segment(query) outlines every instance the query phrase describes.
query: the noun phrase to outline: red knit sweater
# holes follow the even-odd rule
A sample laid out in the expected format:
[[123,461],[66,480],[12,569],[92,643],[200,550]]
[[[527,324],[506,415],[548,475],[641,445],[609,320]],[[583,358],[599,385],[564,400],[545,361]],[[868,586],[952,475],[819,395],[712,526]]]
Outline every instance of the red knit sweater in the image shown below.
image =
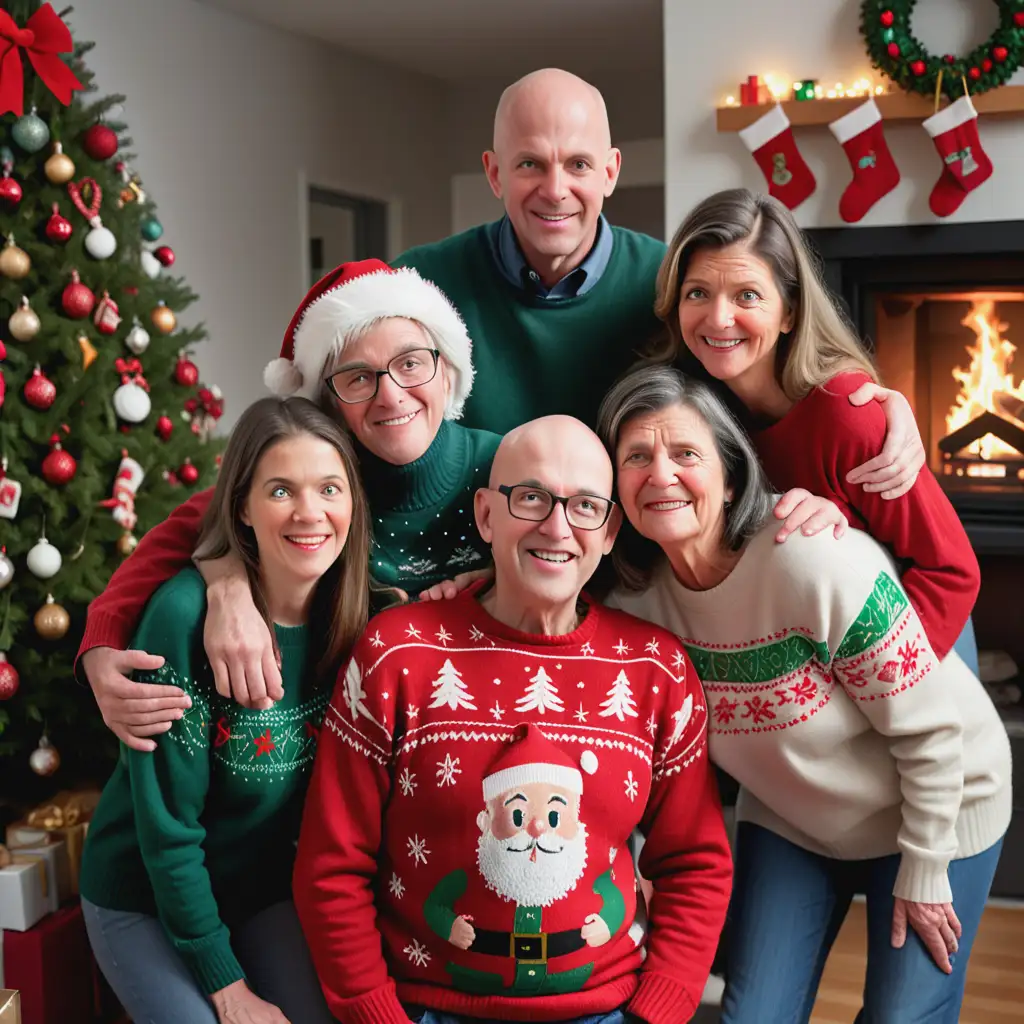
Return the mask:
[[[408,1024],[402,1002],[471,1017],[554,1022],[624,1006],[652,1024],[689,1020],[699,1001],[725,917],[732,863],[706,746],[706,708],[700,684],[678,640],[666,631],[620,612],[592,605],[577,631],[557,638],[524,634],[495,622],[476,600],[479,584],[452,601],[391,609],[373,619],[340,679],[324,722],[300,838],[294,883],[295,902],[330,1009],[340,1020],[357,1024]],[[629,836],[636,826],[647,836],[639,866],[653,886],[646,959],[642,960]]]
[[855,408],[846,397],[869,379],[863,372],[849,372],[837,376],[799,401],[781,421],[752,436],[773,488],[781,492],[798,486],[836,502],[852,526],[864,530],[887,547],[902,568],[901,579],[939,660],[948,654],[969,618],[980,588],[980,572],[977,559],[957,514],[930,469],[924,468],[908,494],[891,501],[846,482],[846,473],[877,455],[883,445],[887,428],[884,413],[876,401]]

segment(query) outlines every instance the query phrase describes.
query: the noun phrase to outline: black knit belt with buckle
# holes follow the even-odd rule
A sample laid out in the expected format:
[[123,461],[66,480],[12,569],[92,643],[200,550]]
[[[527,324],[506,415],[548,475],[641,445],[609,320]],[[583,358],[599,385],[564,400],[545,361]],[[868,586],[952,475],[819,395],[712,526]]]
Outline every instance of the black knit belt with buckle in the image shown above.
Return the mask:
[[550,933],[514,933],[476,929],[474,940],[468,951],[488,955],[510,957],[520,962],[544,964],[551,958],[567,955],[583,948],[586,944],[579,929]]

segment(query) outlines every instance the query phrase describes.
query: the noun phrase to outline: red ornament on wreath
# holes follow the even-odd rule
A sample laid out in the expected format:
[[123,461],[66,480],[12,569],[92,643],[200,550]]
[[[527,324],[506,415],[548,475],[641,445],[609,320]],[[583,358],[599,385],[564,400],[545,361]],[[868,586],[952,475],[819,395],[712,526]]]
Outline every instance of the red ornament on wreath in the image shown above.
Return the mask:
[[199,478],[199,472],[195,465],[191,463],[190,459],[186,458],[184,464],[179,468],[178,473],[179,478],[184,482],[189,485],[195,484]]
[[920,77],[924,75],[927,69],[924,61],[917,60],[910,63],[910,70],[915,76]]
[[968,72],[968,76],[971,80],[976,81],[980,79],[982,73],[979,67],[971,67]]
[[55,400],[57,392],[56,386],[42,371],[39,365],[36,365],[31,376],[24,386],[23,393],[26,401],[33,407],[41,411],[49,408]]
[[885,27],[891,27],[894,22],[894,13],[890,10],[885,10],[880,14],[879,21]]
[[156,432],[164,443],[169,440],[173,432],[173,421],[165,413],[158,418],[156,425]]
[[54,433],[50,440],[52,450],[44,459],[41,468],[42,474],[45,480],[52,485],[61,486],[70,482],[75,476],[77,469],[77,463],[73,456],[62,448],[58,434]]
[[94,295],[88,287],[81,283],[78,270],[71,270],[72,281],[65,288],[62,295],[62,306],[66,314],[73,319],[83,319],[91,313],[95,305],[96,300]]
[[99,161],[108,159],[116,153],[118,148],[118,140],[115,132],[106,125],[99,123],[86,130],[82,138],[82,145],[86,152],[92,159]]
[[982,62],[982,71],[986,73],[992,70],[993,64],[992,60],[986,57]]
[[899,45],[894,42],[888,44],[887,51],[890,57],[895,59],[899,57],[901,52]]
[[995,46],[992,51],[992,56],[997,63],[1002,63],[1006,61],[1008,56],[1008,49],[1004,46]]
[[51,215],[46,224],[45,231],[47,238],[52,242],[59,244],[66,243],[73,233],[73,227],[70,221],[62,216],[57,203],[53,203]]
[[177,383],[182,386],[189,387],[195,386],[198,380],[199,373],[196,365],[187,358],[186,353],[180,353],[174,371],[174,378]]
[[17,692],[20,684],[19,674],[13,665],[8,662],[6,653],[0,651],[0,701],[10,700]]

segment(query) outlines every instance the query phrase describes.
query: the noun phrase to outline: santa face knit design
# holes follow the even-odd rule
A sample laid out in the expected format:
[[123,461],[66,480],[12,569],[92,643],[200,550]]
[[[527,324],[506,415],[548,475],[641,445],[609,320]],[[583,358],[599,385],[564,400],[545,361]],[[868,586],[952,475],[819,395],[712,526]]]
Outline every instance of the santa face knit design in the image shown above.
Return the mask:
[[[514,1001],[527,997],[532,1020],[558,1020],[621,1005],[633,994],[641,961],[629,836],[639,826],[647,836],[644,856],[684,860],[700,833],[706,845],[698,863],[661,882],[666,913],[673,904],[669,892],[701,888],[707,920],[715,921],[727,902],[728,853],[706,757],[706,710],[699,682],[673,635],[629,616],[592,605],[578,630],[561,638],[532,637],[499,625],[480,607],[474,589],[454,600],[393,609],[374,618],[346,668],[326,715],[299,851],[295,897],[320,976],[336,985],[337,1006],[378,1005],[373,980],[395,979],[401,1000],[474,1016],[515,1016]],[[700,941],[673,936],[649,947],[647,963],[673,976],[673,1001],[698,1002],[716,939],[700,924]],[[367,833],[376,840],[373,927],[380,931],[384,958],[339,951],[350,942],[368,946],[350,902],[324,896],[360,883],[347,850],[362,848]]]

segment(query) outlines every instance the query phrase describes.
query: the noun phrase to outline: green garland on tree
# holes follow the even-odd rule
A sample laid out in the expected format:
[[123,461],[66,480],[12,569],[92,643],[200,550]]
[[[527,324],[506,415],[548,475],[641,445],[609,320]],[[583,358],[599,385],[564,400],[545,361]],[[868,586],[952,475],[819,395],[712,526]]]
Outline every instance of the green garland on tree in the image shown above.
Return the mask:
[[940,57],[931,54],[913,34],[911,23],[916,0],[863,0],[861,27],[873,65],[907,91],[934,96],[941,71],[941,91],[951,102],[964,95],[964,80],[973,95],[1004,85],[1024,61],[1024,0],[994,0],[999,10],[999,25],[990,37],[964,57],[948,53]]

